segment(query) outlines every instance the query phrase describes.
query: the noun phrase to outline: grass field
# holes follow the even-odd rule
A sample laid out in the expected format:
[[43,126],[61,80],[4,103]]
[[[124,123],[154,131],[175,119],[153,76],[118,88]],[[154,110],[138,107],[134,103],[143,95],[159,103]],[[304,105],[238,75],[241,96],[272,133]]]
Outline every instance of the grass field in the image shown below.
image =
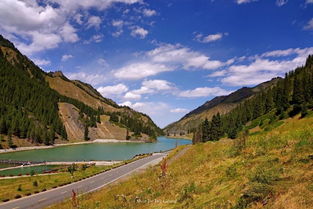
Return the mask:
[[[79,200],[79,208],[110,208],[114,209],[135,208],[151,208],[155,209],[168,208],[190,208],[194,209],[201,208],[272,208],[276,209],[286,208],[290,209],[313,208],[313,117],[301,119],[297,118],[287,119],[283,123],[269,131],[262,131],[255,135],[242,136],[233,141],[225,139],[215,142],[194,145],[180,158],[169,165],[166,177],[161,177],[161,171],[159,166],[151,168],[146,171],[120,183],[107,187],[97,192],[81,196]],[[72,208],[71,202],[67,201],[49,208],[64,209]]]
[[66,171],[68,170],[64,168],[64,172],[48,175],[43,175],[22,177],[7,179],[0,179],[0,201],[5,202],[13,199],[17,199],[24,196],[27,196],[54,188],[75,182],[113,168],[133,161],[147,156],[148,155],[141,155],[143,156],[138,156],[134,158],[114,165],[106,166],[91,166],[87,168],[83,168],[82,164],[76,164],[76,170],[73,175]]

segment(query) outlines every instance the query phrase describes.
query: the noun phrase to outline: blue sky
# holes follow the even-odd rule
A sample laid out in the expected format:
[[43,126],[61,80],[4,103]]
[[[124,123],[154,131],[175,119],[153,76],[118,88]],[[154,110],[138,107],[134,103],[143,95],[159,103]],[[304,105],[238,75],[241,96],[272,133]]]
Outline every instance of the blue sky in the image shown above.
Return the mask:
[[313,0],[167,0],[20,0],[0,0],[0,33],[9,39],[25,54],[46,71],[62,70],[69,79],[78,79],[91,84],[104,96],[111,98],[120,104],[126,105],[150,115],[157,124],[162,127],[180,118],[188,112],[216,96],[224,95],[244,86],[253,86],[277,76],[283,76],[285,72],[303,64],[307,56],[313,53]]

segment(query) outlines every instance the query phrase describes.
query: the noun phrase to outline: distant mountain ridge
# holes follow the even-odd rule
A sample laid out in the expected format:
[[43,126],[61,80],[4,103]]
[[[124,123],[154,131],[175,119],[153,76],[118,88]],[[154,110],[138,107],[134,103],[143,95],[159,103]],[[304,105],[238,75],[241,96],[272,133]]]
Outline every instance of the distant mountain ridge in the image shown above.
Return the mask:
[[226,114],[242,102],[247,99],[259,92],[271,86],[276,84],[276,83],[283,78],[277,77],[265,82],[258,85],[254,87],[244,87],[228,95],[216,97],[206,102],[202,105],[188,113],[184,116],[178,121],[168,125],[163,129],[165,133],[172,136],[175,135],[185,135],[193,131],[193,129],[197,127],[205,118],[211,119],[214,115],[218,113],[222,114]]

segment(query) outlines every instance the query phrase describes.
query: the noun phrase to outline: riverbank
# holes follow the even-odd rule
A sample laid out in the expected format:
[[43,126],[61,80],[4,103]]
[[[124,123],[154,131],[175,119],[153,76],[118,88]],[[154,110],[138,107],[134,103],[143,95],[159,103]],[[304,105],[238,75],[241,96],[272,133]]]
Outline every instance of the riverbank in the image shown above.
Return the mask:
[[36,166],[53,165],[64,165],[81,164],[95,164],[97,166],[107,166],[112,165],[123,162],[121,161],[71,161],[69,162],[48,162],[36,164],[24,165],[23,167],[22,165],[9,167],[5,168],[1,168],[0,171],[8,170],[12,169],[21,168],[32,167]]
[[146,143],[143,141],[138,141],[140,140],[135,141],[131,140],[126,140],[108,139],[96,139],[92,141],[80,142],[71,143],[61,144],[57,144],[46,146],[48,145],[39,146],[21,147],[6,149],[0,149],[0,154],[3,153],[15,152],[22,151],[32,150],[41,149],[48,149],[63,146],[68,146],[85,144],[102,143]]
[[180,136],[166,136],[167,138],[174,139],[181,139],[192,140],[192,136],[187,135],[184,135]]

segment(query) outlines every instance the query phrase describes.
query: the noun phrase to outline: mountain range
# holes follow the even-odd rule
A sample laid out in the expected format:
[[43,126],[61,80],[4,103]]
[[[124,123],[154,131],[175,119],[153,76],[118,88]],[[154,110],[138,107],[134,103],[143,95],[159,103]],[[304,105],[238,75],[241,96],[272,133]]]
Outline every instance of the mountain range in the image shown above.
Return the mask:
[[202,105],[188,113],[179,120],[175,122],[170,124],[163,129],[165,133],[169,136],[191,136],[191,134],[200,124],[200,123],[206,119],[211,120],[213,116],[219,113],[223,115],[229,112],[239,105],[239,104],[265,89],[274,85],[283,78],[278,77],[268,81],[260,84],[254,87],[248,88],[250,87],[244,87],[227,95],[223,96],[219,96],[212,99],[206,102]]

